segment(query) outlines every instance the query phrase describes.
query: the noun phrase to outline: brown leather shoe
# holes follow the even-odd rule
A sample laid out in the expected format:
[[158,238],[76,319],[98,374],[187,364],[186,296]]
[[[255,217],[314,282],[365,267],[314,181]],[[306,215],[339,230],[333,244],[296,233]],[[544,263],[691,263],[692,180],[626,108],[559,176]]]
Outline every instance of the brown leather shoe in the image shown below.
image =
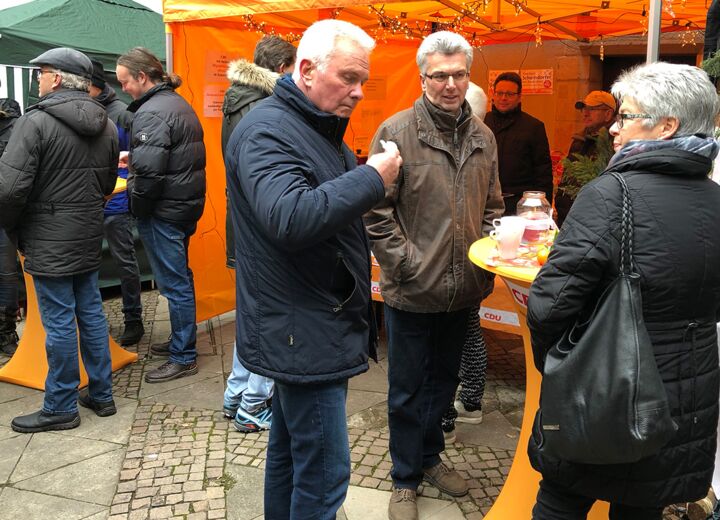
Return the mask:
[[412,489],[393,487],[392,494],[389,504],[388,515],[390,520],[418,520],[418,512],[416,500],[416,491]]
[[466,495],[469,490],[468,486],[464,479],[455,470],[448,467],[442,461],[435,466],[424,470],[424,480],[431,484],[441,491],[451,496],[458,497]]

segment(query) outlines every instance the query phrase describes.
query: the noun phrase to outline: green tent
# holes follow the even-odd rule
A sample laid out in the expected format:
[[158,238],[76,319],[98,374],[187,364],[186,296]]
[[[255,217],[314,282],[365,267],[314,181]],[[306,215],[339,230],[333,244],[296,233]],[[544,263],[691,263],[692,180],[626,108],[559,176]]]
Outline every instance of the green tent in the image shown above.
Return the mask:
[[[17,100],[24,109],[32,100],[33,80],[28,61],[51,48],[60,47],[72,47],[103,63],[107,71],[114,71],[117,57],[134,46],[145,46],[164,61],[165,57],[165,41],[164,28],[161,15],[131,0],[35,0],[29,3],[1,10],[0,17],[0,97],[11,97]],[[110,73],[109,82],[117,84]]]

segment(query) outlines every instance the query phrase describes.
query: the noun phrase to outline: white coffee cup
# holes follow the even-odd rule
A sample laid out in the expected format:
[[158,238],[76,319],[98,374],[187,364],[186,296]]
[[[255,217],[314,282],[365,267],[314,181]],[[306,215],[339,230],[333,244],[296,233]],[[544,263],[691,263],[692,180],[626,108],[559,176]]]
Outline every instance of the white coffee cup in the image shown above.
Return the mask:
[[516,216],[506,216],[499,219],[493,219],[493,225],[495,229],[490,232],[490,236],[496,240],[499,253],[501,258],[507,260],[516,258],[525,228],[526,222],[524,218]]

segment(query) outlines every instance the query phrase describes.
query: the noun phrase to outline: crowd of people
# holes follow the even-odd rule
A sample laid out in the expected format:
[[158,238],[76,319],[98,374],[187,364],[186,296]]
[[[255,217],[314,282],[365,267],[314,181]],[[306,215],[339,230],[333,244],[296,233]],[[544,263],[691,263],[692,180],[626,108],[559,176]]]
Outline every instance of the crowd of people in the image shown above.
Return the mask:
[[[375,41],[357,25],[326,19],[308,27],[296,48],[278,36],[265,36],[257,44],[252,62],[242,59],[230,63],[223,109],[222,146],[227,182],[227,266],[236,270],[237,295],[234,363],[221,406],[239,432],[270,430],[265,473],[265,517],[269,519],[334,518],[345,498],[351,470],[345,406],[350,378],[368,370],[369,359],[377,359],[378,326],[370,302],[370,254],[379,260],[389,366],[388,415],[393,488],[387,512],[391,520],[417,520],[417,488],[423,481],[454,497],[468,494],[468,482],[440,456],[454,437],[454,421],[481,422],[487,356],[477,309],[494,288],[494,276],[470,262],[469,245],[489,235],[494,219],[513,214],[525,191],[540,191],[553,202],[552,164],[544,124],[522,110],[522,78],[508,71],[493,80],[490,112],[483,90],[469,82],[474,50],[459,33],[433,32],[418,47],[416,58],[422,92],[413,105],[381,123],[362,166],[343,140],[350,116],[363,97]],[[103,66],[72,48],[51,49],[34,59],[41,98],[21,115],[16,103],[2,101],[0,114],[0,349],[11,355],[17,343],[17,248],[37,292],[49,366],[42,409],[11,420],[14,431],[29,433],[79,427],[78,403],[102,417],[114,414],[108,330],[97,283],[102,241],[105,237],[120,274],[125,327],[119,342],[133,346],[145,335],[132,228],[137,227],[161,294],[168,299],[171,327],[169,341],[149,347],[151,355],[169,359],[144,375],[149,384],[197,374],[195,295],[187,248],[205,207],[205,149],[202,126],[192,107],[175,91],[182,81],[145,48],[135,47],[116,60],[117,80],[134,101],[126,107],[106,81]],[[634,207],[634,261],[641,278],[643,312],[677,430],[671,441],[654,455],[629,464],[580,464],[549,456],[541,450],[542,432],[534,431],[528,447],[532,464],[542,475],[534,520],[584,519],[596,499],[610,501],[610,519],[659,520],[665,505],[702,499],[708,494],[715,460],[719,383],[716,323],[720,315],[720,242],[712,232],[720,227],[720,188],[708,178],[719,149],[713,135],[720,103],[708,75],[694,67],[656,62],[624,72],[609,92],[593,91],[575,105],[585,124],[570,146],[569,161],[593,161],[625,178]],[[547,352],[573,322],[586,316],[620,267],[622,192],[613,175],[601,174],[593,180],[567,174],[554,198],[560,230],[549,258],[530,290],[528,317],[536,366],[542,373]],[[79,393],[78,345],[90,384]]]

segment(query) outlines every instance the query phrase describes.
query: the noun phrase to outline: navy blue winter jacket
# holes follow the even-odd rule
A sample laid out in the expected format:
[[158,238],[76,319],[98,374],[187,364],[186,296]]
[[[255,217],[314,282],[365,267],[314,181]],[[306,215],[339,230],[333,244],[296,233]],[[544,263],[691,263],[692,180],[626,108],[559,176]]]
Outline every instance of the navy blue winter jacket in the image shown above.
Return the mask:
[[251,371],[291,385],[330,382],[348,378],[367,370],[369,352],[374,356],[376,333],[370,310],[370,247],[361,216],[384,198],[383,182],[375,169],[366,165],[356,167],[354,156],[342,140],[348,121],[317,109],[296,86],[290,76],[279,79],[273,95],[260,102],[235,128],[226,151],[227,182],[236,241],[237,301],[236,339],[239,359]]

